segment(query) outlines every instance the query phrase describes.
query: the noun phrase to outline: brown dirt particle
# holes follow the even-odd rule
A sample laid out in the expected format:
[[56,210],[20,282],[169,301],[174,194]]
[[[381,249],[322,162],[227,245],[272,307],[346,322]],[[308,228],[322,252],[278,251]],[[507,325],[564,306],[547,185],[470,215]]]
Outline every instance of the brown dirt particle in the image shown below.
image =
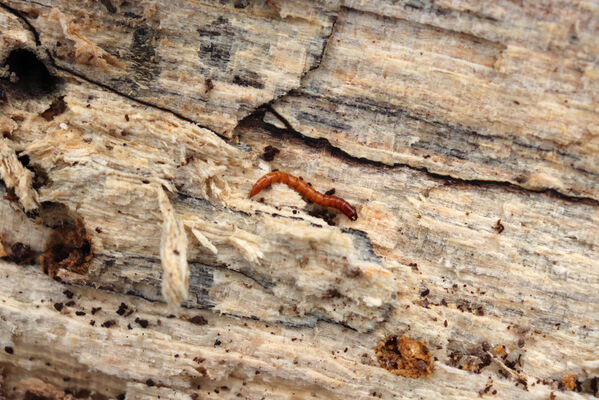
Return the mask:
[[20,265],[30,264],[35,257],[35,255],[29,246],[23,243],[17,242],[11,246],[11,253],[9,257],[10,260]]
[[492,383],[487,383],[487,385],[482,389],[478,392],[479,397],[481,397],[485,394],[486,394],[492,389],[493,385]]
[[391,336],[386,338],[377,345],[375,352],[381,367],[396,375],[413,378],[419,378],[431,376],[432,371],[432,356],[427,346],[424,342],[403,336],[399,338],[396,336]]
[[55,302],[54,307],[59,313],[63,308],[64,307],[63,303],[56,303]]
[[129,307],[124,303],[121,303],[117,311],[116,312],[117,314],[122,316],[126,311]]
[[505,353],[505,347],[503,345],[499,345],[495,347],[494,350],[496,354],[501,355]]
[[14,354],[14,352],[13,348],[9,346],[5,346],[4,349],[6,353],[10,354]]
[[350,267],[344,271],[346,276],[350,278],[359,278],[363,275],[363,271],[359,268],[357,267]]
[[499,234],[501,234],[504,230],[505,229],[503,224],[501,223],[501,219],[498,219],[496,223],[492,228],[494,230]]
[[64,96],[61,96],[53,101],[49,108],[44,111],[39,115],[47,121],[53,120],[55,116],[59,115],[65,112],[67,108],[67,106],[64,100]]
[[214,87],[215,86],[212,80],[212,79],[209,78],[205,80],[205,94],[209,93]]
[[262,157],[265,161],[272,161],[274,158],[280,151],[279,149],[270,145],[269,145],[264,148],[264,151]]
[[138,324],[143,328],[147,328],[149,324],[148,320],[137,318],[136,317],[135,322]]
[[42,265],[43,271],[52,277],[56,277],[59,269],[63,268],[76,273],[83,274],[87,273],[88,265],[92,258],[90,238],[86,231],[82,221],[78,219],[75,225],[68,225],[55,229],[52,233],[50,241],[40,259]]
[[207,320],[202,316],[201,315],[197,315],[193,317],[188,319],[188,321],[194,324],[201,325],[205,325],[207,324]]
[[116,322],[115,320],[108,320],[101,324],[103,325],[100,326],[107,328],[109,328],[117,323]]
[[576,382],[575,377],[573,374],[569,374],[562,377],[562,382],[564,385],[568,390],[574,390],[576,387]]

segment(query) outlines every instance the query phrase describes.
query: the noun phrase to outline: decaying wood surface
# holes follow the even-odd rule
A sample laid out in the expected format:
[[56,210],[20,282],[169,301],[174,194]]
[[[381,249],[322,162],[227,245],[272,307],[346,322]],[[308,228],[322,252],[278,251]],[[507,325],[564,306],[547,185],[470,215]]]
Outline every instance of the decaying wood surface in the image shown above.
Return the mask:
[[[516,399],[576,399],[599,397],[599,6],[593,1],[246,1],[129,1],[0,1],[0,191],[0,363],[0,398],[346,399],[485,398]],[[286,185],[276,185],[249,199],[250,188],[259,177],[276,169],[301,177],[322,193],[332,189],[358,209],[358,221],[308,202]]]

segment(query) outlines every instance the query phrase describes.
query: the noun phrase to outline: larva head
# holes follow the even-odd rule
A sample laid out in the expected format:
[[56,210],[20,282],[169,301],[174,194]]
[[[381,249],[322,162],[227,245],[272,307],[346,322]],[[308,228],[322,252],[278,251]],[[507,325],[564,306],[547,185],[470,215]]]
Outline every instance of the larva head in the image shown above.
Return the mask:
[[350,220],[355,221],[357,218],[357,212],[355,208],[345,201],[344,203],[341,207],[341,210]]
[[355,208],[356,207],[351,206],[351,216],[349,218],[353,221],[357,220],[358,214],[357,216],[357,212]]

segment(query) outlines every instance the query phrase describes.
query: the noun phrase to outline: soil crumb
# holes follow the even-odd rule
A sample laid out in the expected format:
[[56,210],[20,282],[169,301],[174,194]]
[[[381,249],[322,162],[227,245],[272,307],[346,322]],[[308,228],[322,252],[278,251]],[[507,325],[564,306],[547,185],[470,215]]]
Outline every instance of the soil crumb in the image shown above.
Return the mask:
[[87,273],[88,265],[92,258],[90,238],[86,231],[82,221],[77,219],[74,226],[69,224],[55,229],[52,233],[50,241],[40,259],[42,267],[44,272],[54,278],[57,274],[59,269],[63,268],[76,273],[83,274]]
[[393,374],[413,378],[418,378],[429,377],[432,372],[432,356],[426,344],[421,341],[408,338],[403,335],[400,339],[396,336],[389,336],[379,343],[375,350],[380,366],[386,369]]

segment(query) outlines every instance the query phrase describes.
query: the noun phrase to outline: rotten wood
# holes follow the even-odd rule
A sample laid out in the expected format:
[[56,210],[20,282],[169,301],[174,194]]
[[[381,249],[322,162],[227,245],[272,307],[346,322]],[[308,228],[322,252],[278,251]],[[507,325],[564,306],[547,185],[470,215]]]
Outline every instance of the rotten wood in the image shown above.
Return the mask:
[[[598,8],[589,2],[371,1],[114,1],[86,2],[1,0],[0,15],[0,259],[0,398],[126,398],[367,399],[488,397],[508,399],[587,398],[599,395],[599,119]],[[286,185],[274,185],[249,199],[250,188],[258,178],[275,169],[299,176],[319,190],[340,196],[356,206],[358,218],[353,222],[335,210],[309,203]]]

